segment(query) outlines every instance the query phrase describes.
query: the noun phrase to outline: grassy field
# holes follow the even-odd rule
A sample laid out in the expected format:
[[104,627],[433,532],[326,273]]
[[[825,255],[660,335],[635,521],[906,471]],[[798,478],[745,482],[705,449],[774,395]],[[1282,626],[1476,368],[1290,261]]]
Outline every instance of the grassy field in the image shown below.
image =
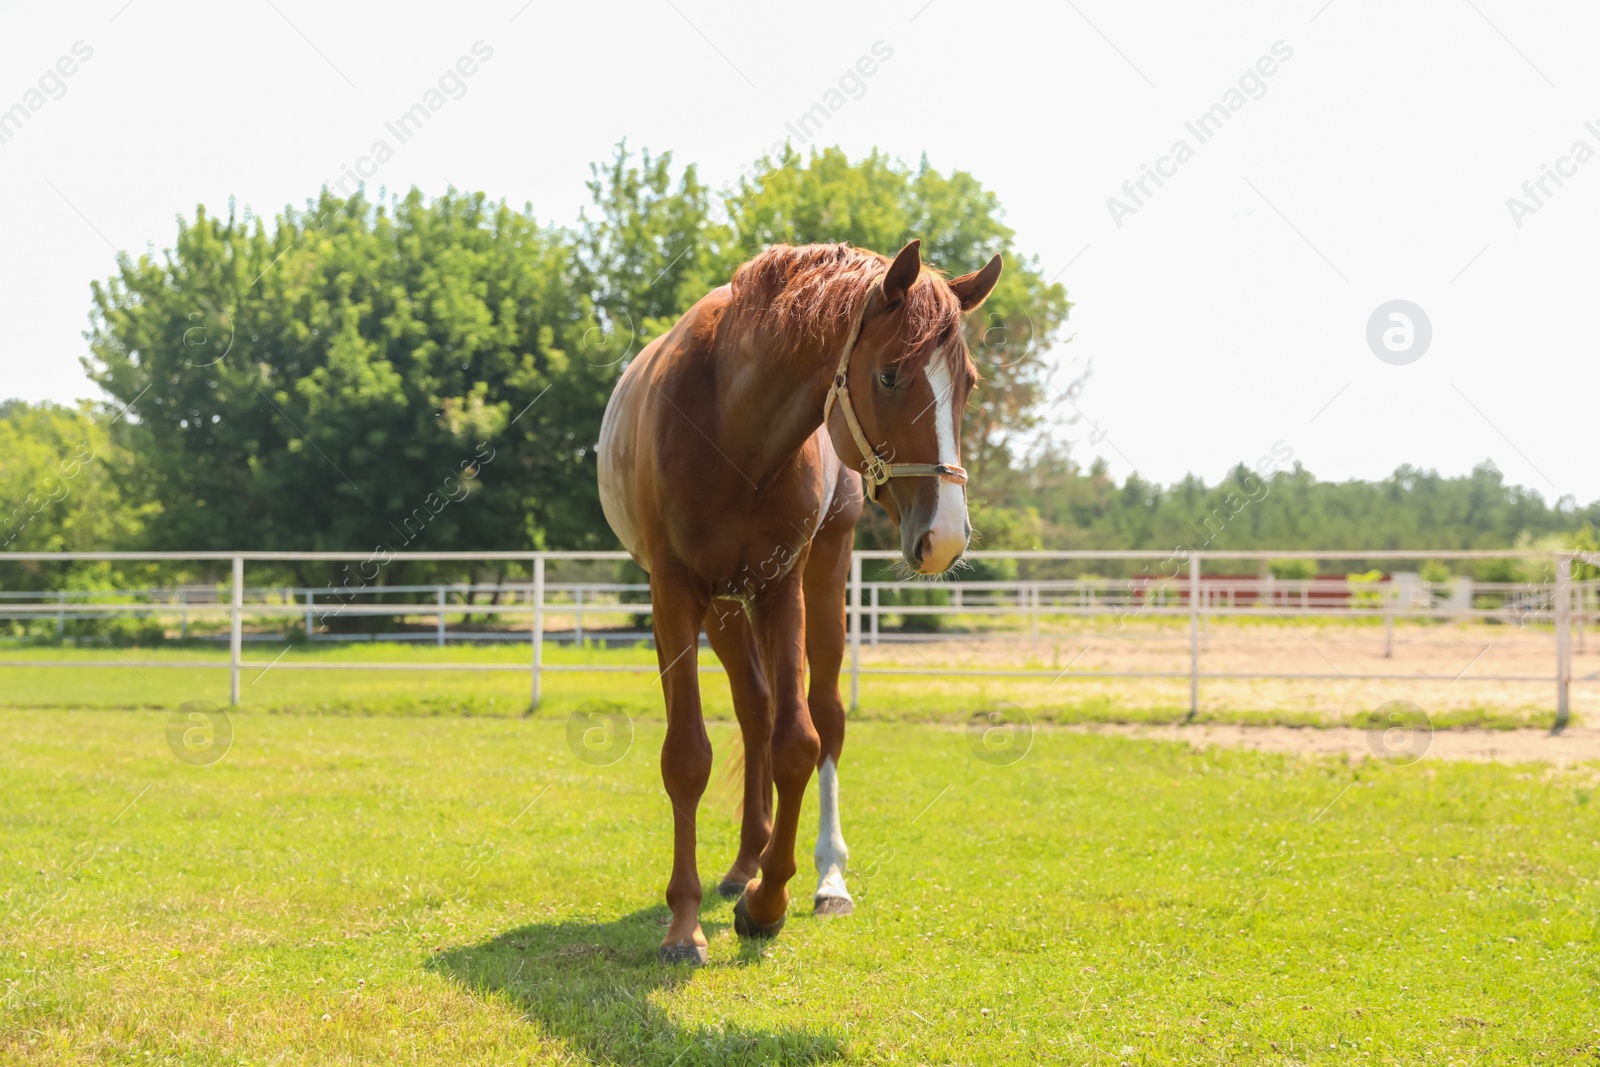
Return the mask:
[[[712,960],[702,971],[658,967],[670,824],[656,764],[660,724],[642,719],[617,763],[596,767],[574,757],[564,717],[233,713],[231,749],[211,765],[181,763],[168,743],[169,711],[9,707],[0,722],[0,1063],[222,1064],[787,1063],[1592,1063],[1600,1052],[1598,771],[1436,763],[1396,767],[1219,751],[1046,730],[1009,766],[980,760],[965,732],[927,724],[868,722],[853,725],[842,776],[856,915],[828,921],[809,916],[806,855],[789,927],[764,950],[736,941],[729,905],[711,896],[702,912]],[[733,856],[734,798],[719,769],[702,810],[701,874],[710,884]],[[720,762],[729,752],[729,726],[712,727]],[[815,825],[814,797],[807,797],[805,852]]]

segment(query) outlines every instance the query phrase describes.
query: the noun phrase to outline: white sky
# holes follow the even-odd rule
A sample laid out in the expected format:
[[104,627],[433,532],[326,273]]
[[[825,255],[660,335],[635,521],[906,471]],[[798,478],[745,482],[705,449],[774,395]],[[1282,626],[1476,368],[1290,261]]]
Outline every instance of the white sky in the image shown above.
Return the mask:
[[[0,396],[66,400],[95,394],[80,371],[91,281],[112,273],[115,249],[164,249],[197,202],[223,212],[229,197],[268,215],[315,195],[481,38],[495,52],[452,101],[374,177],[373,186],[479,189],[568,224],[587,200],[582,181],[619,138],[697,162],[713,186],[731,180],[881,39],[894,54],[816,138],[858,156],[876,145],[913,163],[924,150],[939,170],[966,169],[999,194],[1022,249],[1065,283],[1076,305],[1062,357],[1094,363],[1078,426],[1076,452],[1166,483],[1191,470],[1211,479],[1283,442],[1320,478],[1381,477],[1403,461],[1460,474],[1484,458],[1548,497],[1600,498],[1600,468],[1577,443],[1591,428],[1600,158],[1584,164],[1518,228],[1505,202],[1582,140],[1600,150],[1600,74],[1591,56],[1600,10],[1578,2],[1518,6],[1506,0],[1349,0],[1222,4],[956,3],[754,5],[708,0],[580,5],[518,0],[443,5],[95,0],[91,3],[0,4],[0,110],[16,103],[80,39],[94,54],[0,151],[0,291],[7,330],[0,348]],[[1387,365],[1366,347],[1366,321],[1379,304],[1401,297],[1422,306],[1433,323],[1432,347],[1410,366]],[[1184,130],[1281,39],[1294,53],[1206,144]],[[1119,229],[1105,202],[1182,136],[1196,151]]]

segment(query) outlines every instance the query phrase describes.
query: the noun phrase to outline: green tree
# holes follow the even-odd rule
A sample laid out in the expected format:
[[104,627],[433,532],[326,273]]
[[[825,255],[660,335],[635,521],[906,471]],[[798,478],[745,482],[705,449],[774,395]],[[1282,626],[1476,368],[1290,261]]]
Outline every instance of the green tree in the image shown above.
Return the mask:
[[730,277],[733,264],[728,263],[729,229],[713,217],[715,196],[699,179],[696,166],[688,165],[674,185],[671,153],[634,155],[620,142],[608,164],[592,164],[589,188],[593,208],[580,213],[576,259],[579,286],[590,295],[600,317],[600,330],[590,333],[590,345],[619,333],[625,342],[619,356],[639,349],[645,342],[666,331],[687,308]]
[[[124,421],[119,413],[100,412],[85,404],[75,409],[53,404],[30,405],[20,401],[0,402],[0,552],[102,551],[132,542],[154,506],[136,506],[121,491],[134,469],[134,459],[116,439]],[[148,565],[98,562],[0,561],[0,589],[44,593],[147,585],[152,569]],[[92,617],[66,607],[59,633],[94,639],[149,637],[151,628],[137,619],[115,620]],[[0,635],[18,631],[51,640],[58,635],[57,618],[42,615],[16,621],[0,621]]]
[[[126,543],[135,538],[152,508],[131,506],[118,487],[129,478],[134,460],[113,438],[113,417],[98,413],[86,405],[75,409],[48,403],[33,406],[17,400],[0,403],[0,552],[97,551]],[[1,577],[16,584],[16,574]]]
[[131,432],[142,500],[165,504],[146,526],[142,543],[153,548],[351,549],[495,549],[608,544],[594,486],[592,444],[613,374],[604,360],[574,359],[593,320],[587,295],[574,288],[569,235],[477,194],[451,194],[428,202],[418,191],[383,204],[324,193],[306,211],[287,210],[274,220],[195,212],[164,257],[123,258],[117,277],[95,287],[89,375],[139,417]]

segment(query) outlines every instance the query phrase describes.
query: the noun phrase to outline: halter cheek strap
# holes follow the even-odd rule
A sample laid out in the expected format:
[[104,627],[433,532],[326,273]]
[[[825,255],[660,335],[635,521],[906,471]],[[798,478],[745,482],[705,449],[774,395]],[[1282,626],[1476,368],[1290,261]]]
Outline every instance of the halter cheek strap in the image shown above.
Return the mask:
[[848,388],[848,370],[853,349],[862,331],[866,309],[874,293],[881,292],[881,278],[858,307],[841,354],[832,385],[825,400],[823,426],[827,427],[835,402],[840,407],[847,427],[861,456],[866,496],[875,502],[878,488],[894,477],[935,477],[961,485],[967,483],[967,473],[964,467],[950,464],[904,463],[890,463],[870,444],[863,431],[852,404]]

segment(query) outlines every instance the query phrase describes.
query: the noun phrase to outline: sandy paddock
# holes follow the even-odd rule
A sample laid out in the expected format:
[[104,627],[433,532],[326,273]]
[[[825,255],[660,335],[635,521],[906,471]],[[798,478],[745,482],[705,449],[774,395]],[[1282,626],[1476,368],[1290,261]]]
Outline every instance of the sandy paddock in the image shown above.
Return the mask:
[[[1300,673],[1326,676],[1312,679],[1251,679],[1201,678],[1201,712],[1271,712],[1278,718],[1325,724],[1350,722],[1392,700],[1411,700],[1439,724],[1485,721],[1547,724],[1555,708],[1556,641],[1551,629],[1477,623],[1438,625],[1400,623],[1394,629],[1392,657],[1386,657],[1382,622],[1364,624],[1298,619],[1291,621],[1212,621],[1202,634],[1200,664],[1201,673]],[[1024,632],[953,638],[920,638],[910,643],[884,641],[874,648],[863,638],[862,667],[902,666],[944,672],[943,684],[997,687],[1003,682],[964,677],[964,670],[1028,669],[1052,672],[1039,678],[1003,680],[1019,702],[1061,706],[1104,700],[1129,709],[1188,708],[1189,633],[1186,622],[1136,622],[1119,627],[1114,619],[1094,619],[1072,628],[1053,628],[1036,637]],[[1570,700],[1574,720],[1600,723],[1600,641],[1573,635]],[[1101,671],[1169,671],[1185,675],[1173,679],[1085,677]],[[1496,675],[1529,678],[1518,682],[1489,680]]]

